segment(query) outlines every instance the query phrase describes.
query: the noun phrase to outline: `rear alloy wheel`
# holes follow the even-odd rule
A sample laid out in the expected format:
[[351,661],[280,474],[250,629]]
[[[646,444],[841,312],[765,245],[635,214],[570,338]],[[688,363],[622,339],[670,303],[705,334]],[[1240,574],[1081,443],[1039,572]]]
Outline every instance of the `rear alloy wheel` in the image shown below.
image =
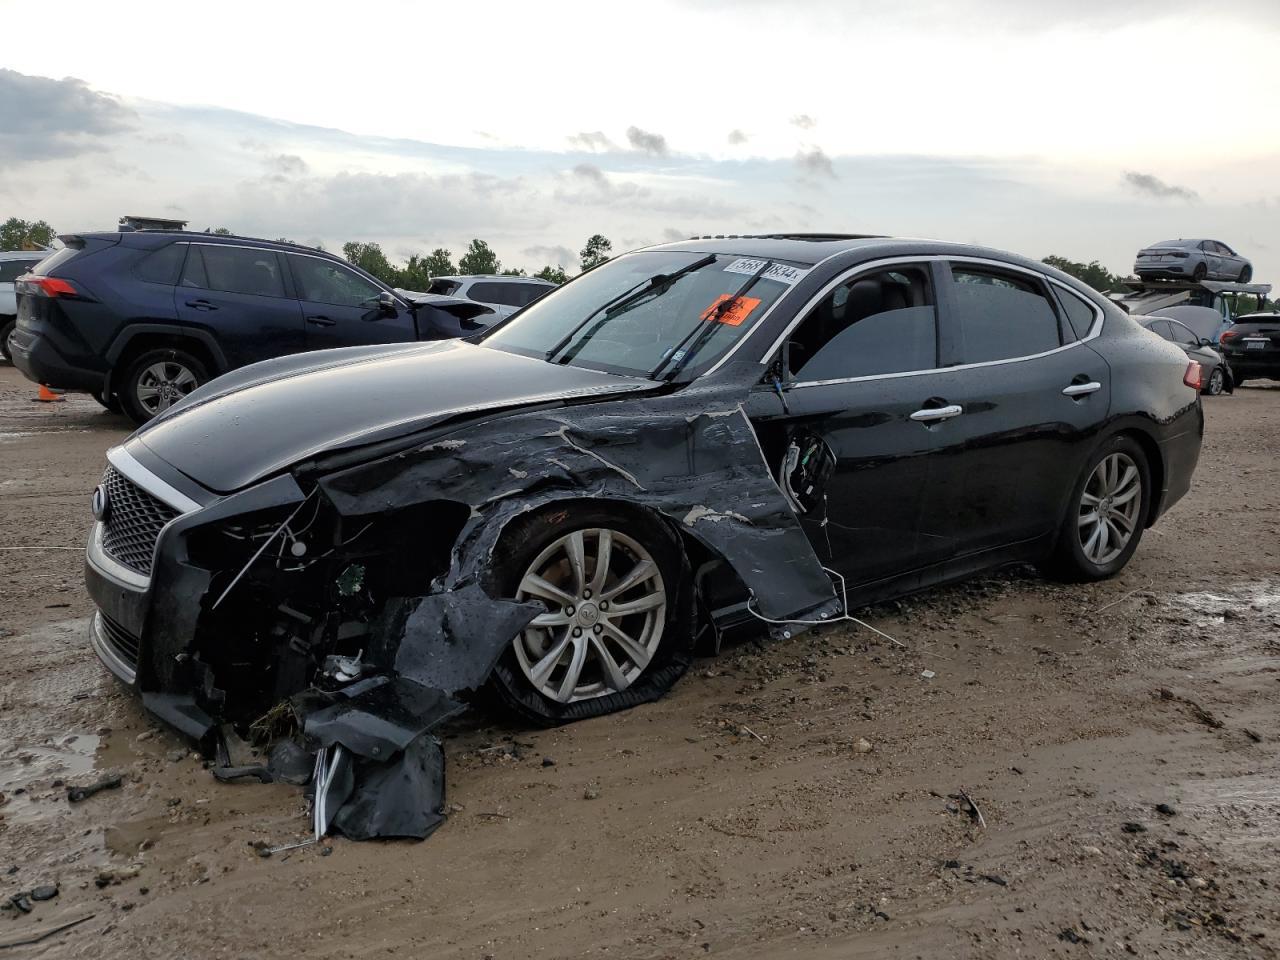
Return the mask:
[[1106,443],[1093,455],[1073,489],[1070,508],[1064,520],[1050,571],[1066,579],[1078,581],[1103,579],[1114,575],[1126,565],[1141,539],[1150,502],[1150,474],[1146,456],[1136,441],[1126,436],[1119,436]]
[[125,412],[137,423],[142,424],[163,412],[207,381],[209,377],[202,362],[186,351],[171,348],[148,351],[136,358],[128,369],[119,397]]
[[1250,282],[1252,275],[1252,270],[1251,265],[1246,265],[1241,271],[1238,278],[1238,282],[1242,283],[1246,283]]
[[1220,366],[1214,368],[1204,388],[1204,392],[1209,395],[1215,396],[1219,395],[1223,392],[1225,385],[1225,376]]
[[692,619],[683,609],[680,546],[660,522],[648,518],[611,516],[600,508],[547,513],[506,534],[504,542],[521,544],[494,572],[505,582],[501,595],[542,603],[547,609],[515,638],[496,666],[490,685],[504,705],[534,722],[550,724],[604,714],[661,696],[687,668],[692,644]]

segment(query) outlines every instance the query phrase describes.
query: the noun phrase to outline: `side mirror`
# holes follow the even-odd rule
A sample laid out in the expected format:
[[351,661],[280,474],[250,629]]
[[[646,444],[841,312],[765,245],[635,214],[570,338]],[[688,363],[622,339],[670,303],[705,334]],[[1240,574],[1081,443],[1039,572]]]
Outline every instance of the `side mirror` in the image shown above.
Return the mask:
[[394,316],[398,311],[398,302],[393,294],[384,290],[377,298],[378,306],[381,312],[385,314]]
[[1202,347],[1210,347],[1214,346],[1213,341],[1207,338],[1201,337],[1198,344]]

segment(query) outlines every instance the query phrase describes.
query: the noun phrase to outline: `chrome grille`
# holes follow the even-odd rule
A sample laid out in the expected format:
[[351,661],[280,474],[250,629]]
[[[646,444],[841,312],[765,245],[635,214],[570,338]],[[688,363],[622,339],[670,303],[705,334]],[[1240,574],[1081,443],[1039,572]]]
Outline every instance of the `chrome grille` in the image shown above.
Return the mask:
[[136,671],[139,657],[139,640],[130,633],[122,626],[103,614],[99,613],[102,639],[112,652],[132,670]]
[[179,512],[132,482],[112,466],[108,466],[102,482],[107,492],[108,512],[103,526],[102,547],[104,552],[122,564],[144,575],[150,575],[155,544],[162,529],[171,520],[178,516]]

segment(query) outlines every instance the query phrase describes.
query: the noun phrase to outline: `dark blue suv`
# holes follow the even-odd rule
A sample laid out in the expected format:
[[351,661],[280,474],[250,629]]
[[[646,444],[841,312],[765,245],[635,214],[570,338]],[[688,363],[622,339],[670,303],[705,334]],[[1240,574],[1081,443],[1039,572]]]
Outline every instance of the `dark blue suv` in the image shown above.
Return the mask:
[[90,392],[109,409],[120,409],[141,424],[215,376],[249,363],[298,352],[337,347],[411,341],[463,335],[483,328],[474,318],[491,311],[475,303],[432,298],[410,302],[373,277],[333,255],[293,244],[230,236],[172,231],[88,233],[61,237],[65,245],[17,282],[17,323],[10,342],[13,362],[29,379],[52,387]]

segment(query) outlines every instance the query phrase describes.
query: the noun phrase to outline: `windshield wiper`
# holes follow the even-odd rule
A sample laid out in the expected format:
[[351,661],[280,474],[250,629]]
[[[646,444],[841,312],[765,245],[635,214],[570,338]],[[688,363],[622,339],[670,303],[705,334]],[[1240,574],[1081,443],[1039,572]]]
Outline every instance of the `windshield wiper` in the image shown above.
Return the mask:
[[605,313],[600,321],[581,338],[576,348],[560,360],[561,365],[570,362],[602,325],[640,298],[661,287],[668,287],[681,277],[716,261],[716,254],[710,254],[671,273],[660,273],[640,282],[594,310],[555,344],[543,359],[551,363],[558,353],[599,313]]
[[[671,381],[705,345],[718,329],[721,318],[738,304],[740,299],[751,289],[768,269],[773,265],[773,261],[769,260],[737,290],[719,303],[709,315],[699,321],[702,326],[694,326],[648,375],[649,379],[658,379],[658,375],[669,363],[673,363],[671,369],[661,378],[665,381]],[[686,350],[684,346],[696,337]]]

